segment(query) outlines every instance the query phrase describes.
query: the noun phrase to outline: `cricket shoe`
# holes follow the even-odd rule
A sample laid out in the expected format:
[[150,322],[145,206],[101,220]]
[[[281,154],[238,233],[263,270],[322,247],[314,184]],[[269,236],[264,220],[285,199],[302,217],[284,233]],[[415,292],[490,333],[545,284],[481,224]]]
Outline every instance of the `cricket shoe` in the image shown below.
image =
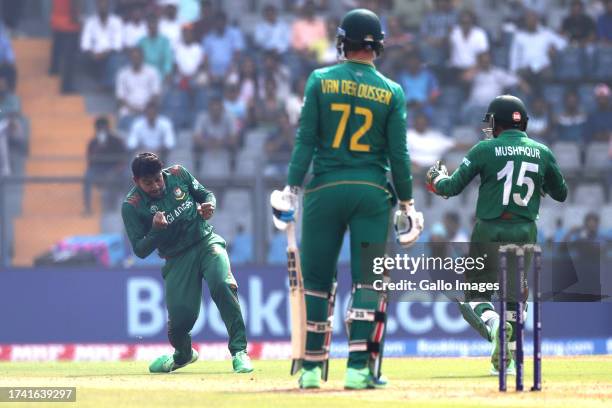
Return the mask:
[[187,362],[183,364],[176,364],[174,361],[173,355],[164,355],[159,357],[150,364],[149,369],[150,373],[169,373],[185,366],[193,363],[198,360],[199,356],[198,352],[192,348],[192,354],[191,359]]
[[249,373],[254,370],[252,364],[251,360],[246,351],[246,349],[235,354],[232,358],[232,363],[233,369],[235,373]]
[[[500,346],[499,335],[499,326],[497,329],[492,331],[492,337],[493,349],[491,355],[491,362],[494,368],[497,372],[499,369],[499,363],[501,350]],[[512,326],[509,322],[506,322],[505,338],[504,345],[505,343],[506,363],[508,368],[512,360],[512,356],[511,352],[509,348],[509,343],[512,336],[513,331]]]
[[360,369],[349,367],[348,366],[345,377],[345,382],[344,389],[357,390],[365,389],[384,388],[388,383],[386,377],[382,376],[378,378],[375,378],[368,367]]
[[309,369],[304,368],[298,381],[299,387],[302,389],[316,389],[320,388],[321,374],[321,367],[316,366],[316,367]]
[[[516,376],[516,368],[514,359],[512,359],[508,365],[506,369],[506,374],[512,376]],[[492,365],[491,364],[490,374],[493,376],[498,376],[499,374],[499,370]]]

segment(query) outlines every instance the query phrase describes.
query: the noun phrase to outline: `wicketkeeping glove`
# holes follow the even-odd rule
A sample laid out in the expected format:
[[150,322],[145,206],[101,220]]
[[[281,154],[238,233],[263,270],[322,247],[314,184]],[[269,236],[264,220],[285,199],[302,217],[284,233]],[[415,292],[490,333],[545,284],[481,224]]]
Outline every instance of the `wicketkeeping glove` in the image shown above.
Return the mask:
[[273,212],[273,221],[276,228],[280,230],[285,230],[288,222],[294,222],[297,211],[299,192],[299,187],[293,186],[286,186],[282,191],[276,190],[273,191],[270,197],[270,202]]
[[424,228],[424,220],[422,212],[417,212],[414,206],[414,200],[407,201],[400,201],[399,208],[394,215],[394,226],[396,241],[405,248],[409,247],[416,242]]
[[[426,186],[428,190],[434,193],[440,195],[436,189],[436,185],[441,179],[449,178],[448,171],[445,165],[443,165],[439,159],[434,166],[430,167],[426,174]],[[446,199],[448,197],[442,196]]]

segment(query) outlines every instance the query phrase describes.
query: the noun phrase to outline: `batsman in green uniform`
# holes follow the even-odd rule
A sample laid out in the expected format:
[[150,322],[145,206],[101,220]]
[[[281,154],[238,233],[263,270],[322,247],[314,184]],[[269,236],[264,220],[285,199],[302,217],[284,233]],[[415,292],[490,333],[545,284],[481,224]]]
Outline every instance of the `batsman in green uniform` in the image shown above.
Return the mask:
[[[287,188],[283,189],[285,205],[272,203],[277,221],[291,221],[297,204],[297,196],[312,161],[314,177],[304,189],[301,249],[300,253],[305,293],[307,328],[305,357],[299,383],[302,388],[316,388],[320,387],[321,367],[329,356],[329,344],[324,342],[331,334],[331,317],[328,307],[335,285],[336,265],[346,229],[350,230],[351,265],[353,296],[346,317],[349,339],[349,356],[344,388],[353,389],[371,388],[384,385],[386,381],[379,376],[386,316],[386,297],[372,288],[374,278],[370,256],[384,256],[391,208],[398,196],[401,208],[396,214],[395,225],[398,242],[407,246],[416,241],[423,227],[423,214],[416,212],[412,198],[412,179],[406,141],[406,116],[404,95],[401,87],[377,71],[372,61],[382,52],[384,35],[378,16],[367,9],[355,9],[343,18],[337,34],[337,48],[342,62],[333,66],[315,70],[307,81],[296,141],[289,167]],[[386,179],[390,167],[396,194]],[[361,248],[370,247],[368,256]]]
[[[502,95],[494,99],[490,104],[484,119],[490,126],[484,130],[488,138],[480,142],[471,149],[455,172],[449,177],[445,167],[438,163],[427,172],[427,183],[430,190],[439,195],[446,197],[458,195],[476,175],[480,176],[480,185],[476,211],[477,220],[471,236],[470,256],[475,258],[485,256],[485,267],[482,271],[474,270],[466,274],[466,280],[472,282],[497,282],[497,259],[496,243],[532,244],[536,242],[537,235],[536,220],[538,216],[541,199],[546,193],[559,202],[565,201],[568,189],[554,156],[548,147],[529,138],[526,133],[528,118],[525,106],[519,98],[509,95]],[[499,347],[498,336],[500,319],[491,301],[493,292],[465,292],[465,302],[459,305],[465,319],[486,339],[493,343],[491,361],[493,366],[491,372],[496,375],[499,365]],[[509,338],[507,356],[513,355],[515,347],[515,330],[518,302],[508,301],[507,334]],[[514,373],[514,358],[508,361],[508,373]],[[509,271],[517,264],[510,262]]]
[[229,345],[234,371],[240,373],[251,372],[253,367],[246,351],[247,346],[245,326],[237,296],[237,285],[231,272],[225,241],[215,233],[212,226],[207,222],[213,215],[216,201],[214,194],[201,185],[185,168],[177,165],[164,169],[161,161],[154,153],[140,153],[131,163],[135,186],[127,195],[122,207],[122,218],[134,252],[139,258],[145,258],[157,249],[166,262],[162,270],[165,289],[165,298],[168,311],[168,338],[175,350],[174,354],[161,356],[150,364],[149,369],[151,373],[168,373],[198,360],[198,352],[192,348],[190,332],[198,317],[202,293],[202,279],[206,280],[213,300],[218,308],[229,335]]

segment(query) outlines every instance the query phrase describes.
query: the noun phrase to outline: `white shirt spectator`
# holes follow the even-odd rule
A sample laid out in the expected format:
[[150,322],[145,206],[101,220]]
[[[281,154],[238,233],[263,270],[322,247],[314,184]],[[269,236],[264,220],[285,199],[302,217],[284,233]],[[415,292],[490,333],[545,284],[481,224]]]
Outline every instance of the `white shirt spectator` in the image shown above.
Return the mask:
[[178,20],[170,20],[162,17],[159,21],[159,33],[168,38],[173,49],[174,49],[181,40],[182,35],[181,30],[181,26]]
[[158,115],[153,126],[150,126],[149,122],[144,115],[135,120],[131,128],[129,136],[126,144],[129,150],[134,150],[139,149],[158,152],[165,149],[171,150],[175,145],[176,141],[173,126],[170,120],[162,115]]
[[277,20],[275,24],[272,24],[265,20],[258,23],[255,28],[254,37],[255,44],[259,47],[265,50],[274,50],[281,54],[287,51],[290,45],[291,37],[291,31],[289,26],[283,21]]
[[97,53],[102,53],[110,51],[120,51],[123,46],[123,23],[119,17],[111,14],[107,17],[106,24],[103,24],[98,15],[87,18],[83,30],[81,37],[81,42],[80,46],[82,51]]
[[0,122],[0,176],[6,176],[10,175],[11,171],[10,166],[10,158],[8,142],[8,136],[5,130],[8,125],[8,121],[4,120]]
[[[132,66],[127,66],[121,69],[117,77],[116,86],[116,97],[127,102],[130,106],[142,111],[150,100],[161,92],[161,79],[158,70],[144,63],[138,72],[134,70]],[[125,105],[118,113],[122,116],[132,113]]]
[[545,16],[550,10],[552,6],[550,0],[520,0],[524,8],[535,11],[541,16]]
[[558,50],[565,48],[566,44],[565,39],[546,27],[539,27],[535,32],[519,31],[515,34],[513,42],[510,51],[510,68],[513,73],[519,70],[528,68],[537,73],[548,67],[551,63],[549,52],[550,47],[554,47]]
[[450,63],[451,66],[463,69],[473,67],[476,63],[478,54],[487,51],[489,48],[489,43],[486,33],[482,28],[475,26],[472,27],[467,37],[464,36],[463,32],[459,26],[455,26],[450,33],[450,46],[451,50]]
[[490,67],[488,71],[479,70],[474,77],[468,104],[475,106],[487,106],[494,98],[503,93],[504,89],[517,85],[519,83],[519,79],[516,75],[498,67]]
[[434,165],[436,161],[441,159],[444,154],[457,145],[451,138],[447,137],[437,130],[433,129],[428,129],[423,133],[418,133],[415,129],[411,128],[407,132],[407,138],[411,161],[415,164],[422,167],[428,167]]
[[175,61],[179,73],[184,76],[191,77],[197,72],[204,58],[204,52],[200,44],[198,43],[187,44],[181,41],[176,45],[175,52]]
[[297,126],[301,112],[303,105],[303,97],[295,94],[290,94],[286,100],[285,109],[289,117],[289,121],[292,126]]
[[124,48],[131,48],[137,46],[140,40],[147,35],[147,27],[145,22],[141,21],[139,23],[131,22],[125,22],[123,32]]

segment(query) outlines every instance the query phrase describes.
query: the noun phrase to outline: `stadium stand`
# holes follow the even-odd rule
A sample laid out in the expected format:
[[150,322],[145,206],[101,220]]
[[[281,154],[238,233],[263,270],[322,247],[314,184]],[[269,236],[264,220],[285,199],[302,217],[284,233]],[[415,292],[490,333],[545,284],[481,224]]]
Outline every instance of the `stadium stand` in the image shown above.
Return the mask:
[[[47,77],[46,69],[50,48],[48,40],[30,39],[17,39],[14,43],[20,80],[17,91],[23,102],[23,109],[31,118],[30,154],[25,167],[25,176],[42,176],[81,177],[84,172],[86,143],[90,134],[91,120],[85,110],[83,98],[79,96],[65,96],[60,94],[57,79]],[[23,190],[22,212],[15,220],[15,253],[13,263],[17,265],[31,265],[33,258],[46,250],[53,244],[66,236],[80,234],[94,234],[99,232],[99,219],[82,217],[81,185],[77,183],[63,184],[35,184],[27,183]],[[97,199],[93,209],[99,214],[99,203]]]
[[[461,47],[449,48],[449,34],[458,32],[458,18],[466,8],[474,11],[478,30],[484,29],[494,68],[514,69],[519,61],[516,51],[530,37],[557,49],[549,72],[541,67],[514,70],[526,85],[505,90],[523,97],[532,113],[534,136],[550,146],[571,183],[571,204],[560,205],[545,197],[539,223],[547,240],[560,234],[557,222],[562,215],[570,227],[581,222],[587,207],[600,209],[603,228],[610,228],[612,165],[611,133],[605,120],[609,105],[599,106],[598,96],[610,99],[609,87],[612,80],[612,47],[608,38],[584,41],[576,31],[568,30],[569,0],[550,0],[544,17],[541,10],[528,10],[517,1],[515,6],[490,7],[492,0],[455,0],[444,10],[430,8],[406,14],[406,3],[385,0],[326,2],[325,8],[302,9],[309,1],[256,0],[203,2],[200,16],[178,9],[178,21],[187,39],[180,42],[175,19],[157,35],[165,45],[165,33],[172,35],[172,58],[181,66],[175,70],[164,59],[162,86],[152,85],[151,98],[174,124],[176,143],[167,153],[168,164],[181,163],[216,192],[220,202],[213,224],[229,243],[237,236],[233,251],[245,262],[263,262],[284,256],[283,241],[272,232],[266,192],[282,185],[290,147],[282,138],[281,119],[286,114],[294,127],[303,85],[309,72],[322,64],[316,58],[334,52],[333,28],[350,3],[377,8],[389,34],[389,51],[376,64],[383,73],[398,81],[406,68],[405,55],[421,55],[423,66],[439,83],[431,99],[409,103],[409,120],[418,109],[428,115],[430,127],[450,137],[457,146],[443,154],[450,171],[459,165],[467,149],[482,138],[479,109],[463,111],[471,88],[469,67],[451,67],[450,60],[462,60]],[[110,114],[127,142],[132,116],[143,112],[144,100],[131,107],[123,89],[117,105],[114,80],[107,70],[96,77],[76,42],[74,52],[57,58],[75,63],[67,83],[66,70],[57,68],[63,78],[47,77],[46,68],[52,48],[48,33],[45,38],[12,37],[18,78],[16,94],[21,98],[29,150],[24,164],[14,166],[13,176],[67,178],[60,183],[0,184],[10,221],[2,224],[10,241],[2,246],[15,246],[8,262],[15,265],[30,265],[36,257],[66,236],[123,232],[119,208],[102,208],[99,191],[94,190],[93,216],[83,216],[81,181],[86,167],[86,148],[95,116]],[[159,66],[151,38],[141,42],[146,22],[153,25],[163,13],[156,0],[110,1],[114,31],[131,32],[113,51],[113,70],[119,73],[129,65],[129,46],[142,47],[151,66]],[[427,229],[442,222],[445,213],[461,208],[461,229],[470,230],[477,189],[471,185],[461,199],[435,200],[422,187],[422,169],[415,168],[415,198],[425,213]],[[209,105],[221,101],[228,126],[218,126],[219,133],[204,136],[207,143],[223,134],[212,149],[194,145],[195,121],[204,114],[210,122]],[[599,32],[606,33],[604,10],[591,0],[585,9],[597,23]],[[82,2],[80,22],[96,14],[96,0]],[[578,110],[567,109],[567,94],[577,95]],[[535,31],[525,29],[526,20],[538,17]],[[537,60],[548,63],[548,49],[543,46]],[[189,56],[203,56],[205,62],[191,66]],[[69,3],[73,0],[47,0],[52,5]],[[277,149],[266,149],[275,140],[279,141]],[[46,31],[57,32],[57,21]],[[66,29],[75,34],[73,23]],[[272,4],[274,16],[267,15]]]

